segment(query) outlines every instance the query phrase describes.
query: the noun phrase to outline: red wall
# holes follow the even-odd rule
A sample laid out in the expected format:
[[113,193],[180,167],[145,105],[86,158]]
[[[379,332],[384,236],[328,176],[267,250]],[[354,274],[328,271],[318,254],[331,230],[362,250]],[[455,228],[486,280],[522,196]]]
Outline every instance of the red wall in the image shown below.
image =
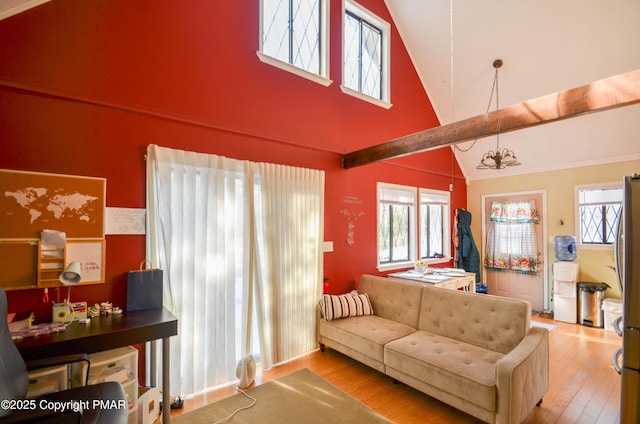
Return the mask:
[[[106,177],[107,181],[107,206],[145,208],[145,149],[149,143],[249,160],[281,163],[326,170],[325,240],[334,241],[334,252],[325,254],[325,273],[335,294],[350,289],[361,273],[376,273],[376,181],[380,181],[446,190],[454,182],[453,207],[466,207],[466,184],[449,148],[347,170],[342,169],[340,154],[440,125],[396,30],[392,25],[391,54],[391,109],[384,109],[344,94],[339,88],[341,71],[341,0],[330,0],[330,78],[334,81],[328,88],[262,63],[258,58],[258,0],[217,1],[203,0],[83,0],[56,0],[0,22],[0,168]],[[144,236],[107,235],[106,284],[73,289],[72,298],[92,303],[107,300],[123,306],[126,301],[126,272],[137,267],[145,255]],[[10,311],[34,310],[39,321],[50,320],[50,305],[43,305],[41,289],[9,292]],[[346,244],[348,222],[342,211],[365,213],[355,224],[355,244]],[[359,0],[362,5],[391,22],[383,0]]]

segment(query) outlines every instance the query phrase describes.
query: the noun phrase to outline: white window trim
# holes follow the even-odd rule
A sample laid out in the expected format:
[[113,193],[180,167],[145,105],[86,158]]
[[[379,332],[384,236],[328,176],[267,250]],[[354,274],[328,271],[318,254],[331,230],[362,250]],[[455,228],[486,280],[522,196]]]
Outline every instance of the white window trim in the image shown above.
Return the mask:
[[[413,267],[419,255],[419,238],[420,234],[419,221],[420,193],[431,193],[447,196],[448,206],[447,227],[445,230],[445,243],[447,246],[447,255],[442,258],[435,258],[425,259],[428,265],[446,263],[450,262],[453,259],[451,255],[451,242],[450,235],[452,230],[451,211],[451,197],[450,192],[434,189],[421,188],[417,187],[390,183],[378,182],[376,188],[376,267],[378,271],[383,272],[391,271]],[[380,189],[384,187],[415,192],[414,198],[413,209],[410,218],[410,228],[413,228],[409,235],[410,244],[409,261],[394,262],[381,264],[379,261],[378,225],[379,221]]]
[[[447,215],[443,217],[444,225],[444,232],[443,239],[444,247],[443,258],[435,258],[423,259],[429,264],[442,263],[446,263],[452,260],[451,251],[451,239],[450,235],[452,234],[451,213],[451,193],[448,191],[433,189],[419,188],[418,193],[418,208],[420,205],[420,195],[423,193],[431,193],[440,196],[445,196],[447,205]],[[418,228],[418,236],[422,233],[420,228]],[[422,256],[422,252],[418,253]],[[419,209],[418,214],[419,216]]]
[[371,103],[375,105],[386,109],[390,109],[393,105],[390,103],[367,95],[355,90],[349,88],[341,84],[340,88],[342,92],[351,96],[367,102]]
[[[376,263],[378,271],[382,272],[412,267],[416,260],[417,244],[416,236],[417,232],[415,228],[417,228],[417,215],[418,195],[416,187],[382,182],[378,182],[376,189]],[[379,232],[378,225],[380,217],[379,213],[380,197],[381,188],[397,189],[409,192],[414,191],[413,200],[413,209],[410,214],[409,221],[410,228],[414,228],[409,234],[409,260],[381,264],[379,260],[379,243],[378,236]]]
[[[343,0],[342,19],[342,27],[341,31],[344,32],[345,20],[346,11],[352,12],[363,19],[379,27],[382,32],[382,72],[381,87],[382,99],[378,99],[349,88],[344,85],[344,68],[345,52],[343,47],[343,54],[341,66],[342,74],[340,88],[344,93],[364,101],[366,101],[383,108],[388,109],[392,107],[390,89],[390,83],[391,79],[390,72],[391,71],[390,60],[391,55],[390,48],[390,35],[391,29],[390,24],[354,1],[352,0]],[[343,45],[345,40],[342,40]]]
[[579,191],[587,189],[600,189],[621,188],[623,187],[621,182],[609,182],[605,183],[598,183],[574,186],[574,193],[575,233],[577,244],[577,248],[588,250],[602,250],[606,251],[610,250],[613,251],[615,245],[593,244],[583,244],[581,238],[580,233],[581,229]]
[[263,1],[260,0],[259,30],[258,34],[259,38],[258,42],[259,48],[256,53],[260,61],[325,86],[330,86],[333,82],[329,77],[330,45],[329,6],[330,0],[321,0],[321,5],[320,42],[321,46],[320,67],[320,74],[316,74],[295,66],[287,62],[282,61],[266,54],[262,52],[263,48]]

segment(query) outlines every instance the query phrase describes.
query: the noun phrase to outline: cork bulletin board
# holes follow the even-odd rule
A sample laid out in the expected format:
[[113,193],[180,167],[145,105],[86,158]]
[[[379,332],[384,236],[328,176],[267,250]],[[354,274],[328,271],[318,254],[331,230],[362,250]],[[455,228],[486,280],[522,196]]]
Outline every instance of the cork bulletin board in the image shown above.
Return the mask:
[[[15,289],[58,286],[60,284],[54,276],[59,273],[61,265],[78,259],[83,266],[81,283],[104,283],[106,179],[102,178],[8,170],[1,169],[0,174],[0,269],[12,271],[0,273],[0,284],[8,290]],[[61,253],[62,257],[58,265],[46,264],[47,278],[43,278],[39,248],[40,233],[46,229],[66,232],[67,246]]]

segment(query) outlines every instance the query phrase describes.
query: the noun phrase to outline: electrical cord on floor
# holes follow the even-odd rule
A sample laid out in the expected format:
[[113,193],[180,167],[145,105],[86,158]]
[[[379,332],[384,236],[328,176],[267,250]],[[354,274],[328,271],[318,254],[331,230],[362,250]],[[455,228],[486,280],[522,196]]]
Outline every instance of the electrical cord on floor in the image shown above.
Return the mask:
[[232,418],[238,413],[242,411],[250,408],[254,406],[257,402],[257,400],[238,388],[238,386],[234,386],[233,388],[240,393],[241,393],[246,397],[252,401],[251,404],[248,405],[237,409],[232,413],[226,417],[214,422],[214,424],[220,424],[224,423],[228,421]]

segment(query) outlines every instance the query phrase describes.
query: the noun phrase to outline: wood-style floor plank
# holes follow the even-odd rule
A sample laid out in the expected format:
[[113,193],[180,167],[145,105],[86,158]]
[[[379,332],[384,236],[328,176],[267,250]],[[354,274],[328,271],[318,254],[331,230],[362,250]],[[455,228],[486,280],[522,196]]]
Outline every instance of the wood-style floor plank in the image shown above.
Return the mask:
[[[621,338],[613,332],[536,317],[535,320],[556,325],[557,329],[550,332],[550,386],[542,404],[527,417],[524,424],[614,424],[620,421],[620,377],[614,370],[611,360],[615,352],[621,345]],[[318,351],[288,363],[263,372],[257,376],[256,384],[261,384],[303,368],[309,369],[361,402],[396,423],[447,424],[462,424],[482,422],[403,384],[397,384],[390,378],[356,361],[330,349],[322,353]],[[228,387],[205,393],[189,396],[185,401],[183,409],[171,411],[173,417],[237,393],[232,388]]]

